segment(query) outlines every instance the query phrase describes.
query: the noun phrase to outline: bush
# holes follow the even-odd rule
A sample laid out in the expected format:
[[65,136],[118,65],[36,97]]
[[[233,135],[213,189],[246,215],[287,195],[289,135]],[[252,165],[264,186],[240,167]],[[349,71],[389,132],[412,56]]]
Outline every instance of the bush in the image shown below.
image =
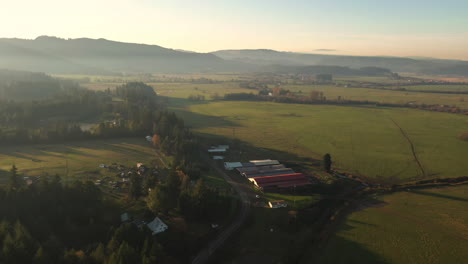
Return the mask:
[[459,139],[463,140],[464,141],[468,141],[468,132],[464,132],[459,135]]

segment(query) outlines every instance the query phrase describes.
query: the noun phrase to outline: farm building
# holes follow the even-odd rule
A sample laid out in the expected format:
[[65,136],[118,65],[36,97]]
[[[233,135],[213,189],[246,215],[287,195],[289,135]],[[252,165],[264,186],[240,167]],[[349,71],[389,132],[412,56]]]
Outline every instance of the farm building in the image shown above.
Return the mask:
[[239,162],[224,162],[224,168],[227,170],[232,170],[236,168],[243,167],[243,164]]
[[159,233],[163,232],[168,229],[168,227],[162,220],[157,217],[155,217],[155,219],[151,222],[147,224],[147,227],[152,231],[152,235],[155,235]]
[[282,169],[278,169],[262,170],[250,171],[242,173],[243,176],[248,178],[261,177],[271,176],[280,175],[291,174],[295,173],[295,171],[289,168],[280,168]]
[[287,203],[283,200],[279,200],[275,201],[269,201],[268,204],[270,208],[276,208],[287,207]]
[[229,145],[220,145],[216,146],[214,146],[211,148],[224,149],[229,150]]
[[224,158],[224,156],[213,156],[213,158],[212,156],[213,160],[223,160]]
[[250,163],[252,163],[256,166],[260,166],[273,165],[278,165],[280,164],[279,161],[275,160],[267,159],[265,160],[251,160]]
[[258,188],[263,190],[268,189],[283,188],[298,187],[307,185],[311,184],[304,174],[300,173],[295,173],[291,174],[286,174],[282,175],[270,176],[259,177],[249,178],[250,181]]

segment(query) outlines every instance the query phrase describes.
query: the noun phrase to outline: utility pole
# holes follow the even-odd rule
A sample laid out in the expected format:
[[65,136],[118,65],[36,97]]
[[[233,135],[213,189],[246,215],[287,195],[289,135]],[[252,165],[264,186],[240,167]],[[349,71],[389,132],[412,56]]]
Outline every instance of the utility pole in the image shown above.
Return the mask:
[[294,206],[295,208],[296,194],[296,185],[294,185]]

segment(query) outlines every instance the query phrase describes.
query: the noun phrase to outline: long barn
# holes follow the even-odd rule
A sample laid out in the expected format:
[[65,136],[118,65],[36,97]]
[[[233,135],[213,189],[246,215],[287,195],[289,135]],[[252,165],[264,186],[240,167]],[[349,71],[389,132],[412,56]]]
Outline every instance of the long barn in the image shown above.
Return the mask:
[[311,184],[311,183],[304,174],[300,173],[293,173],[291,174],[286,174],[273,176],[269,176],[249,178],[249,180],[259,188],[263,190],[268,189],[287,188],[296,187],[300,187],[305,186]]

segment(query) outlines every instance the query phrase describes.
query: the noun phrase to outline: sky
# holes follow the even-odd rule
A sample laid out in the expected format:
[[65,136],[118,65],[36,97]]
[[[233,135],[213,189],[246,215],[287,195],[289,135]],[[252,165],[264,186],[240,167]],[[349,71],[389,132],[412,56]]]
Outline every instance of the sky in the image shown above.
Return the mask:
[[417,56],[468,60],[468,0],[391,0],[197,0],[13,0],[0,0],[0,37],[12,37],[32,39],[42,35],[70,38],[89,37],[136,43],[154,44],[169,48],[205,52],[227,49],[273,49],[283,51],[332,54],[401,56]]

